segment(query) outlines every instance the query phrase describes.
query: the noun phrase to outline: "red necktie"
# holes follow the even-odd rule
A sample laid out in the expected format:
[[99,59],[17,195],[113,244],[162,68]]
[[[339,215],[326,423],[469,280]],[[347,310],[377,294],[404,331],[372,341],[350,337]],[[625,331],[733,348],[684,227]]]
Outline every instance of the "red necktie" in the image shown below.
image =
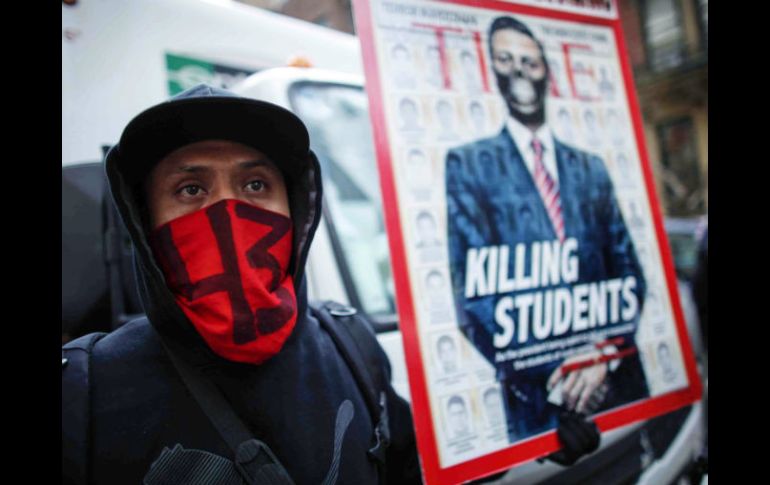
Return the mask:
[[534,179],[539,192],[541,196],[557,236],[562,243],[565,239],[564,226],[559,190],[557,185],[547,171],[543,162],[543,156],[544,148],[537,138],[533,138],[532,143],[532,147],[534,151]]

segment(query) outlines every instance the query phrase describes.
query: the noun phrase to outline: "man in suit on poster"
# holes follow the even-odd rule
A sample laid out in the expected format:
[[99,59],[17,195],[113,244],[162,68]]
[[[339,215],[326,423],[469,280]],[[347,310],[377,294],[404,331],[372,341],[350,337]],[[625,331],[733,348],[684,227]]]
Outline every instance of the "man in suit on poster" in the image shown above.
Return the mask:
[[[649,396],[634,338],[647,286],[614,193],[614,189],[601,158],[556,140],[546,121],[545,105],[549,71],[543,47],[526,25],[511,16],[495,18],[489,30],[489,52],[497,85],[510,114],[499,134],[449,150],[446,159],[446,179],[448,238],[451,273],[459,326],[466,337],[496,369],[506,409],[509,439],[513,442],[557,427],[562,410],[566,409],[588,414]],[[573,248],[571,256],[577,266],[572,279],[558,279],[539,289],[508,286],[502,291],[496,275],[484,277],[498,286],[496,292],[468,292],[469,268],[507,266],[507,275],[515,275],[514,261],[530,271],[535,246],[557,249]],[[601,302],[619,298],[619,306],[607,312],[619,314],[617,320],[583,329],[575,320],[568,330],[542,337],[542,323],[554,318],[555,305],[548,311],[548,295],[540,303],[539,317],[530,296],[539,290],[541,295],[568,290],[573,298],[588,286],[603,291]],[[587,334],[595,330],[603,331],[608,337],[570,346],[571,353],[518,369],[506,353],[544,342]],[[629,281],[621,296],[608,293],[609,281]],[[596,358],[600,362],[570,371],[564,366]],[[521,328],[529,320],[541,319],[541,336],[536,336],[535,327]],[[506,264],[496,251],[493,265],[491,251],[511,250]],[[478,263],[483,250],[487,259]],[[531,306],[518,305],[527,300]]]

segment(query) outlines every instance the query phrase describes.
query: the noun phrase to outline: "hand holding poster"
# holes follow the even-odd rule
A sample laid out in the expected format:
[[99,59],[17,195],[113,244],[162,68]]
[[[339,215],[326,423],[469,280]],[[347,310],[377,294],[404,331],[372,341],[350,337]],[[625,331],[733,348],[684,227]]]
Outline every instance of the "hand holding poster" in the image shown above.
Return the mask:
[[552,6],[545,1],[495,2],[389,0],[369,3],[363,0],[355,2],[379,162],[418,441],[427,482],[457,482],[481,476],[558,449],[555,432],[562,409],[591,414],[602,431],[674,409],[698,399],[700,388],[677,297],[675,282],[641,136],[641,127],[615,6],[603,1],[598,7]]

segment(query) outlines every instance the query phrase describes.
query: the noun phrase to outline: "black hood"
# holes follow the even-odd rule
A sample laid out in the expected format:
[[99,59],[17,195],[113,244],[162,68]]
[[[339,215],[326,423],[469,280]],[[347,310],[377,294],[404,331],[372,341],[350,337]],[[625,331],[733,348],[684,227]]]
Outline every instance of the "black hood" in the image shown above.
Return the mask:
[[294,332],[300,331],[301,317],[307,310],[307,296],[304,271],[310,245],[321,216],[322,189],[320,167],[316,157],[309,149],[307,130],[299,118],[284,108],[262,101],[237,96],[229,92],[203,85],[199,85],[141,113],[128,124],[119,141],[106,156],[106,171],[112,197],[134,244],[134,261],[139,295],[145,312],[153,326],[166,341],[173,340],[189,351],[191,360],[203,364],[225,360],[212,352],[178,305],[151,250],[148,237],[150,230],[142,186],[144,179],[159,160],[175,149],[193,142],[209,139],[222,139],[246,144],[266,153],[282,172],[286,181],[293,226],[294,241],[290,270],[293,277],[297,299],[298,325]]

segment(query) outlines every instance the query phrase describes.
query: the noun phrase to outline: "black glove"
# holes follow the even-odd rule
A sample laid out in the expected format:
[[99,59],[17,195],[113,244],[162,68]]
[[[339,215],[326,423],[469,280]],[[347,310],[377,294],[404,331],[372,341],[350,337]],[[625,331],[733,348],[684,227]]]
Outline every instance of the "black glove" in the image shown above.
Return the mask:
[[559,416],[559,424],[557,429],[557,433],[559,440],[562,445],[562,449],[546,457],[547,459],[564,466],[568,466],[573,464],[582,457],[597,450],[600,444],[600,434],[596,424],[592,421],[587,419],[585,415],[572,411],[562,411]]

